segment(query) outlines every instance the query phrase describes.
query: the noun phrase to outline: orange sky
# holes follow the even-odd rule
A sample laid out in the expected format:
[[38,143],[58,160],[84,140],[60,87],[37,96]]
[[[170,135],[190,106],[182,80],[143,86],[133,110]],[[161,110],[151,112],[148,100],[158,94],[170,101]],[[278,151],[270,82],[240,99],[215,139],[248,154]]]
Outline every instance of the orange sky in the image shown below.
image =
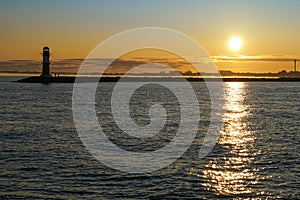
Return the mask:
[[[234,0],[222,1],[218,0],[206,1],[197,0],[185,1],[170,0],[160,1],[155,0],[150,2],[133,0],[99,1],[72,1],[72,4],[62,1],[55,2],[30,0],[26,1],[12,1],[0,1],[0,23],[1,27],[0,38],[0,62],[11,60],[41,60],[41,47],[46,44],[50,46],[52,53],[52,60],[76,58],[85,58],[92,49],[102,41],[112,35],[131,28],[153,26],[173,29],[181,32],[193,38],[208,51],[210,55],[215,57],[222,56],[237,56],[244,55],[258,58],[267,58],[267,61],[260,61],[256,59],[245,61],[226,62],[222,59],[215,62],[221,70],[260,72],[276,72],[282,69],[290,71],[293,67],[293,63],[289,61],[278,61],[278,58],[300,59],[300,25],[298,21],[300,17],[299,7],[300,1],[292,0],[278,1],[262,1],[258,0],[240,1]],[[229,40],[234,36],[242,38],[243,44],[240,50],[234,51],[228,47]],[[3,62],[0,70],[9,69],[9,65],[3,67]]]

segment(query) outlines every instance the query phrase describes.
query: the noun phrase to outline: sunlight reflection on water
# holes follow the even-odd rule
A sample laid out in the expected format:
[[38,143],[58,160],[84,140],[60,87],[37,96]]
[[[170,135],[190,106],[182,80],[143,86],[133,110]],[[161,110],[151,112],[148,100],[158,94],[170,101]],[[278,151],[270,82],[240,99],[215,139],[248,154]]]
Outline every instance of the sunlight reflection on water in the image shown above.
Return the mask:
[[218,142],[219,145],[228,152],[225,157],[212,159],[206,166],[207,170],[203,170],[204,178],[209,180],[203,184],[207,189],[223,195],[238,194],[247,194],[252,192],[251,187],[248,187],[249,184],[256,184],[256,179],[255,170],[249,166],[254,159],[255,154],[251,152],[255,138],[251,131],[247,130],[247,125],[242,121],[246,116],[250,115],[248,106],[244,104],[245,92],[245,87],[246,83],[232,82],[230,83],[226,83],[226,97],[225,108],[226,112],[224,115],[224,127]]

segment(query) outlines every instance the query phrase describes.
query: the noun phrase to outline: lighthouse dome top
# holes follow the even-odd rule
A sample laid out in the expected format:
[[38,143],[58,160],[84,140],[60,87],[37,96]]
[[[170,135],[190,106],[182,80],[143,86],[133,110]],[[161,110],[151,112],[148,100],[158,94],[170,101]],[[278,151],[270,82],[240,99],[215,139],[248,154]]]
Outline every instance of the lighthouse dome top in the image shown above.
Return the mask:
[[49,50],[49,48],[50,47],[47,46],[43,47],[43,50]]

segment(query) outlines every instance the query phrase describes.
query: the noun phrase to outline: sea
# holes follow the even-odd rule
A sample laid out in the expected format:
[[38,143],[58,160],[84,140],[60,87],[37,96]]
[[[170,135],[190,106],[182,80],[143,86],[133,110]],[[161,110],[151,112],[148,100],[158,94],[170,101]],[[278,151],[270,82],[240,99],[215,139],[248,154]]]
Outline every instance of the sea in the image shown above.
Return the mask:
[[[140,173],[132,173],[112,168],[95,158],[82,141],[75,127],[72,109],[73,83],[56,83],[48,84],[11,82],[23,77],[0,77],[0,199],[300,199],[300,82],[224,82],[224,101],[219,103],[225,111],[219,113],[223,123],[218,140],[209,154],[203,158],[199,158],[199,150],[209,127],[211,112],[211,101],[205,82],[192,82],[191,84],[196,93],[200,109],[199,124],[195,139],[186,151],[174,162],[155,171]],[[136,90],[132,96],[130,104],[132,106],[131,115],[139,125],[148,125],[150,118],[147,108],[156,102],[164,106],[168,115],[166,124],[157,137],[146,140],[138,140],[127,136],[117,125],[111,111],[111,96],[115,83],[103,82],[98,85],[95,97],[95,108],[99,125],[110,140],[121,149],[139,153],[154,151],[167,145],[173,138],[180,125],[180,104],[170,90],[157,84],[148,84]]]

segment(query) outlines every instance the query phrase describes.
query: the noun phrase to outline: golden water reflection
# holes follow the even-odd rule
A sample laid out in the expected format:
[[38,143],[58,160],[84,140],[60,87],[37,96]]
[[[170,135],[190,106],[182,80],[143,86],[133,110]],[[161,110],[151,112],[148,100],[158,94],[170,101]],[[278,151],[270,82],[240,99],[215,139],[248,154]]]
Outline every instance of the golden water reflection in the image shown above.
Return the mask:
[[247,83],[233,82],[229,82],[225,84],[226,90],[224,122],[224,127],[218,142],[218,155],[214,156],[205,167],[203,174],[205,180],[203,184],[207,190],[215,191],[218,194],[224,195],[241,194],[248,194],[253,192],[251,186],[251,185],[256,184],[255,169],[252,169],[250,165],[255,156],[255,151],[253,145],[255,138],[252,132],[248,130],[247,125],[244,119],[250,115],[249,106],[244,103],[246,96],[245,88]]

